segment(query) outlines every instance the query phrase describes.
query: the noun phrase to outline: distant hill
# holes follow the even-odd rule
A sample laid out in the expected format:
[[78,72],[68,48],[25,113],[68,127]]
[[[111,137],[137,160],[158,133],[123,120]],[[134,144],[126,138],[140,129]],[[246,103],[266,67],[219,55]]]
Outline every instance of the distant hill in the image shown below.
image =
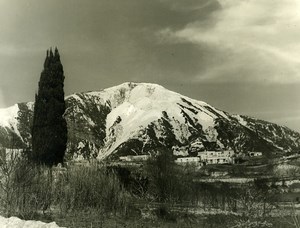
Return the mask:
[[[67,110],[65,114],[68,124],[69,133],[68,151],[67,155],[69,159],[74,158],[89,158],[96,157],[100,159],[109,158],[114,158],[125,155],[145,154],[158,148],[185,148],[192,155],[201,150],[212,150],[231,149],[237,152],[260,151],[268,155],[275,152],[284,153],[297,153],[300,149],[300,134],[287,128],[275,124],[245,116],[235,115],[219,110],[204,102],[195,100],[164,88],[160,85],[145,83],[126,83],[97,92],[77,93],[66,97]],[[0,146],[9,148],[14,147],[21,148],[30,145],[31,138],[30,129],[32,121],[34,102],[21,103],[5,109],[0,109]]]

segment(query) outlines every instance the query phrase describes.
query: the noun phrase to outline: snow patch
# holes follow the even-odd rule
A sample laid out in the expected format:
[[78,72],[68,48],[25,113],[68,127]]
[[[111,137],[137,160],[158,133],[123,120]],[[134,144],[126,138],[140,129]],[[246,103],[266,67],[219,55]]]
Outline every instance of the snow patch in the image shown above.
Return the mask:
[[16,125],[17,124],[17,120],[19,108],[17,104],[16,104],[12,106],[7,108],[0,109],[0,125],[4,127],[9,127],[9,128]]
[[246,127],[248,127],[248,122],[243,119],[240,115],[232,115],[232,117],[233,117],[242,125]]
[[214,119],[209,115],[204,112],[199,112],[196,117],[197,117],[202,126],[204,131],[205,131],[209,128],[214,126]]
[[27,102],[26,104],[28,109],[33,111],[34,107],[34,102]]
[[11,129],[22,139],[21,135],[18,129],[18,116],[19,108],[18,104],[16,104],[8,108],[0,109],[0,126],[9,128],[10,129]]
[[0,217],[0,227],[3,228],[59,228],[59,226],[54,222],[49,223],[39,222],[41,221],[27,220],[29,221],[22,220],[16,217],[5,218],[1,216]]

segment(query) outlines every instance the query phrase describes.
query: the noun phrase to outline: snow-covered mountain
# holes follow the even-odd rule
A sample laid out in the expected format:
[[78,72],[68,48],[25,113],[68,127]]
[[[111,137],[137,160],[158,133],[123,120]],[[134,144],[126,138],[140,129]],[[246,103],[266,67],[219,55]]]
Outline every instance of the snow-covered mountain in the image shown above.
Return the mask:
[[[300,134],[285,127],[241,115],[232,115],[226,112],[219,110],[204,102],[195,100],[174,92],[170,91],[159,85],[146,83],[125,83],[96,92],[77,93],[66,97],[67,110],[65,114],[68,124],[69,133],[68,156],[75,158],[80,157],[89,158],[93,157],[104,158],[113,158],[123,155],[146,154],[158,148],[170,148],[189,151],[190,156],[201,150],[209,150],[232,149],[237,152],[260,151],[270,154],[272,152],[298,152],[300,148]],[[5,109],[0,109],[0,144],[4,147],[22,147],[30,145],[30,130],[34,104],[31,102],[18,104]]]

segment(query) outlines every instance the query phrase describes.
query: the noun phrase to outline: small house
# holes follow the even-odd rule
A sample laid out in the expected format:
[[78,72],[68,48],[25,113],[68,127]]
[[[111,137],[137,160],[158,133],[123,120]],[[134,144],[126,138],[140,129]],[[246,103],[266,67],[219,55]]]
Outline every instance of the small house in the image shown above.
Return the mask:
[[131,162],[139,162],[148,160],[150,157],[150,155],[129,155],[127,156],[120,156],[119,159],[120,161]]
[[200,160],[200,158],[198,157],[180,157],[182,158],[178,158],[174,161],[178,164],[199,164]]
[[248,152],[249,157],[257,157],[262,156],[262,152]]

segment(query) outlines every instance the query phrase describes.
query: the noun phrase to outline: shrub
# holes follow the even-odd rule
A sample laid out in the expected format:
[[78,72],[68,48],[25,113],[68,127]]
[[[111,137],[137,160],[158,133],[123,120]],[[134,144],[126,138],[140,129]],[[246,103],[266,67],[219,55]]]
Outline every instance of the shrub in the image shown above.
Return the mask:
[[149,159],[145,167],[146,174],[149,180],[149,194],[160,203],[181,203],[185,201],[191,201],[193,200],[191,196],[193,191],[192,182],[192,176],[190,172],[189,167],[184,168],[175,164],[174,159],[171,151],[160,151],[157,156],[153,157]]
[[44,212],[51,206],[52,182],[52,177],[51,170],[45,167],[38,167],[30,163],[25,159],[22,158],[15,153],[13,153],[9,159],[3,158],[0,163],[0,199],[2,207],[1,210],[6,216],[10,216],[14,215],[23,218],[31,218],[40,211]]
[[66,171],[59,173],[56,178],[55,191],[56,202],[59,206],[62,213],[81,210],[94,209],[98,210],[103,213],[117,213],[126,214],[129,203],[130,196],[124,189],[114,172],[109,172],[104,166],[97,164],[93,164],[85,167],[73,166],[69,167]]
[[130,195],[123,188],[114,172],[108,171],[104,166],[97,164],[92,164],[89,166],[71,166],[67,168],[50,168],[46,166],[38,166],[20,157],[14,157],[13,159],[7,160],[1,160],[0,167],[0,204],[1,213],[7,216],[17,216],[26,219],[33,219],[42,213],[51,212],[51,208],[58,208],[62,216],[69,212],[83,211],[91,209],[103,213],[109,213],[126,215],[129,208]]

